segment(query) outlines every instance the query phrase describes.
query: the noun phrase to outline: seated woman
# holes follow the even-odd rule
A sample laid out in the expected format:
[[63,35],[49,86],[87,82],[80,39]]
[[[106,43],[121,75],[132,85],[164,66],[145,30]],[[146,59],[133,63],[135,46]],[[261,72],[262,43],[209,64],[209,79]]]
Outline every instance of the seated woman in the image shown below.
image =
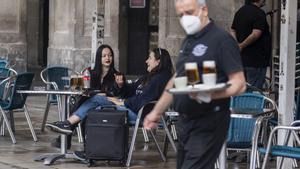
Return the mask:
[[163,92],[166,84],[173,74],[173,68],[171,59],[168,51],[160,48],[156,48],[150,52],[148,59],[146,60],[147,68],[148,73],[140,78],[132,84],[125,84],[122,76],[116,74],[117,91],[126,93],[124,101],[107,97],[102,95],[96,95],[92,97],[86,101],[75,111],[73,115],[69,117],[66,121],[60,121],[52,123],[48,123],[46,126],[52,131],[64,134],[71,134],[73,126],[85,118],[90,109],[94,109],[99,106],[112,105],[116,105],[117,109],[121,110],[128,109],[129,120],[131,121],[136,119],[138,110],[144,105],[149,102],[157,100]]
[[[122,93],[118,92],[116,93],[114,89],[117,84],[115,81],[115,76],[116,74],[120,74],[114,67],[114,53],[112,49],[109,45],[103,44],[97,49],[95,61],[95,65],[93,69],[89,68],[91,75],[91,87],[92,89],[101,90],[102,93],[104,93],[109,96],[117,96],[117,94],[119,94],[118,96],[122,96]],[[85,96],[78,98],[78,101],[76,101],[75,105],[70,108],[70,113],[73,113],[80,105],[86,101],[90,97],[83,97]],[[56,147],[60,148],[60,137],[59,137],[52,141],[52,145]],[[67,148],[69,149],[71,145],[71,134],[67,139]],[[119,80],[125,81],[125,79],[120,79],[119,75]]]

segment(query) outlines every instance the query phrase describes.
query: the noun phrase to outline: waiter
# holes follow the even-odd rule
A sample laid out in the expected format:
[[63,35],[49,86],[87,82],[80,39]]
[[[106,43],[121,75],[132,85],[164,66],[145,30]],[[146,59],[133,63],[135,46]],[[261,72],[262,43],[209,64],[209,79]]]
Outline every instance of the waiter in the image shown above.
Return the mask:
[[234,39],[225,31],[217,27],[214,23],[208,16],[208,8],[205,0],[176,0],[175,5],[177,13],[180,17],[180,22],[187,35],[181,46],[176,66],[176,74],[167,84],[166,89],[173,88],[173,79],[177,76],[185,76],[185,70],[184,65],[188,62],[197,62],[200,78],[202,74],[202,62],[206,60],[211,60],[215,61],[217,70],[217,83],[227,82],[232,85],[224,90],[211,93],[200,92],[195,94],[179,95],[172,95],[168,92],[164,92],[153,110],[144,118],[144,128],[149,129],[157,127],[160,117],[173,101],[174,109],[180,113],[180,118],[178,123],[179,135],[178,142],[177,169],[213,169],[216,160],[220,152],[222,146],[226,138],[228,128],[230,120],[230,112],[229,107],[230,97],[244,92],[246,88],[240,54],[238,46]]

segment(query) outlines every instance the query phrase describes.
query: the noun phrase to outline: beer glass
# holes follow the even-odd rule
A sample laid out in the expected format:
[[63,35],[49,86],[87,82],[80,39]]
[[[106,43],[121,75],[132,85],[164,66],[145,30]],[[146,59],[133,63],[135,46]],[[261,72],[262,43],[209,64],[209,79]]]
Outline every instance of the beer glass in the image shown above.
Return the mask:
[[215,61],[211,60],[206,60],[208,61],[203,61],[203,69],[202,80],[204,85],[215,85],[216,83],[216,68]]
[[78,75],[77,78],[78,82],[77,80],[77,85],[81,91],[83,89],[84,85],[83,75]]
[[70,80],[70,84],[71,90],[75,90],[78,85],[78,80],[77,75],[71,75]]
[[193,86],[200,81],[198,69],[198,66],[196,62],[187,62],[189,63],[185,63],[185,67],[186,75],[188,79],[188,83],[192,85]]

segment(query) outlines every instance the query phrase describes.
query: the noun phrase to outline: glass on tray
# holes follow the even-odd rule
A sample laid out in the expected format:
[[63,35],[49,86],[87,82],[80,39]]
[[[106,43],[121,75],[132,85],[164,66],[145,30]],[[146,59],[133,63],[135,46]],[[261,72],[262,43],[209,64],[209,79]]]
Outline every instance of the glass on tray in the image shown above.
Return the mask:
[[186,75],[188,79],[188,83],[192,85],[193,86],[199,82],[200,82],[200,78],[199,75],[197,62],[187,62],[186,64],[185,62],[185,67]]

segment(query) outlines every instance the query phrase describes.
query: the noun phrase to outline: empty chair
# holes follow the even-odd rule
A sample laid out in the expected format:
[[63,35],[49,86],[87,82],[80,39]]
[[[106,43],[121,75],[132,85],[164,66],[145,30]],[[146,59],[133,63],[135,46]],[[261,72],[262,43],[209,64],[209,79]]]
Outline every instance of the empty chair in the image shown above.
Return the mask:
[[[69,81],[66,79],[68,78],[73,74],[77,74],[79,73],[67,67],[59,66],[54,66],[52,67],[48,67],[41,71],[40,76],[42,80],[46,85],[47,83],[47,89],[58,90],[63,90],[67,84],[68,85],[69,85]],[[48,94],[47,97],[47,101],[43,119],[41,129],[41,131],[45,131],[44,130],[48,115],[50,106],[52,104],[57,104],[58,108],[58,114],[60,121],[61,119],[60,115],[62,111],[63,112],[61,109],[62,105],[60,105],[60,96],[58,95],[54,95]]]
[[[276,104],[270,99],[260,94],[256,93],[245,93],[240,95],[232,97],[231,102],[230,108],[235,111],[239,110],[243,110],[243,112],[254,115],[254,118],[231,118],[228,135],[227,142],[227,150],[242,150],[252,152],[251,157],[251,162],[255,161],[256,157],[258,140],[259,136],[259,132],[261,128],[262,122],[266,119],[271,118],[272,114],[268,116],[255,116],[255,114],[263,112],[264,108],[268,108],[275,111],[276,110]],[[253,164],[249,166],[253,166]],[[255,152],[252,151],[255,150]]]
[[[129,122],[134,128],[133,134],[129,150],[127,159],[126,166],[129,167],[131,162],[133,152],[136,139],[137,136],[138,128],[143,125],[141,124],[143,120],[142,120],[145,116],[147,114],[152,110],[155,105],[156,102],[150,102],[142,107],[139,111],[137,116],[136,121],[131,121]],[[162,126],[164,129],[168,138],[172,145],[175,151],[177,151],[173,140],[165,121],[164,117],[162,115],[161,119],[162,123]],[[166,158],[160,147],[154,134],[150,129],[150,133],[153,139],[161,157],[163,161],[166,161]],[[145,131],[146,133],[146,130]]]
[[[19,109],[23,109],[24,111],[27,122],[31,131],[32,136],[34,141],[37,141],[36,135],[31,122],[27,107],[25,103],[27,98],[27,94],[22,94],[17,92],[20,90],[29,90],[32,83],[32,82],[34,75],[33,73],[23,73],[21,74],[9,77],[1,82],[0,84],[5,82],[9,83],[8,93],[7,97],[3,100],[0,101],[1,118],[1,122],[3,119],[7,128],[13,143],[15,144],[16,142],[12,127],[14,127],[13,118],[13,114],[14,110]],[[10,119],[11,120],[8,120],[7,115],[9,115]]]
[[[268,158],[270,156],[281,157],[283,157],[279,159],[278,168],[281,169],[282,167],[283,162],[285,158],[292,158],[294,163],[293,163],[295,166],[295,159],[300,159],[300,147],[299,149],[300,141],[299,135],[300,127],[300,122],[299,120],[291,123],[291,125],[287,126],[276,126],[271,132],[268,141],[267,147],[265,148],[263,147],[258,149],[261,154],[265,154],[263,164],[261,169],[265,169],[267,164]],[[285,136],[284,143],[281,145],[278,144],[273,142],[273,138],[277,136],[277,134],[276,133],[280,130],[284,130],[286,131]],[[288,143],[292,138],[295,144],[291,146],[288,145]]]

